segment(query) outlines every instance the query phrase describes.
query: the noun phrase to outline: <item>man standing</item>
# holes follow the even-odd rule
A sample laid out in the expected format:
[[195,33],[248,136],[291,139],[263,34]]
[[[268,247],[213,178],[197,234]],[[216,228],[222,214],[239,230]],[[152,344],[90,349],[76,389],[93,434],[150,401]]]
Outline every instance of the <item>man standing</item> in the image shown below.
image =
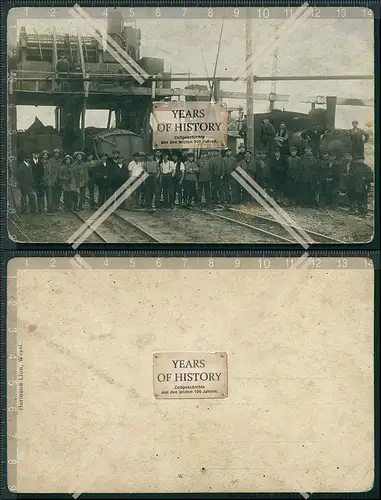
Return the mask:
[[350,200],[350,207],[351,213],[355,214],[356,208],[356,204],[360,216],[365,217],[368,212],[368,198],[373,177],[373,174],[371,168],[365,164],[363,159],[359,157],[359,159],[352,161],[350,166],[348,178],[348,196]]
[[236,158],[237,163],[241,162],[244,159],[245,155],[246,148],[244,144],[242,142],[238,147],[238,152],[235,158]]
[[67,77],[70,70],[70,65],[69,61],[65,57],[63,53],[61,53],[57,62],[55,70],[57,73],[59,86],[59,90],[62,91],[66,90],[66,86],[64,80],[65,77]]
[[170,160],[167,152],[164,152],[162,161],[161,166],[161,175],[163,194],[163,206],[167,208],[172,208],[173,190],[173,179],[175,175],[176,166],[174,162]]
[[317,202],[318,175],[318,171],[319,165],[317,158],[314,156],[313,151],[311,146],[307,146],[304,154],[301,158],[301,175],[300,177],[303,205],[309,207],[316,206]]
[[275,142],[276,132],[274,127],[268,118],[264,118],[260,128],[260,136],[261,148],[265,151],[267,155],[271,155],[273,153],[275,146]]
[[336,207],[338,202],[338,198],[340,186],[341,170],[341,165],[337,161],[335,153],[330,153],[328,159],[326,159],[326,155],[324,155],[324,160],[321,164],[321,171],[320,175],[321,181],[321,190],[323,197],[323,206]]
[[209,161],[211,176],[211,184],[213,204],[223,203],[224,199],[223,187],[224,167],[222,158],[218,150],[214,150],[212,158]]
[[224,176],[223,181],[224,199],[225,203],[234,203],[233,199],[237,194],[237,187],[233,185],[238,183],[237,182],[231,175],[235,169],[237,165],[237,160],[232,155],[232,149],[228,148],[223,159],[223,168]]
[[286,128],[286,124],[283,122],[281,122],[279,131],[276,133],[276,137],[275,140],[277,145],[280,150],[280,155],[285,159],[288,157],[290,152],[289,147],[289,137],[288,132]]
[[360,158],[364,158],[364,143],[367,143],[369,139],[369,134],[362,129],[358,127],[358,120],[354,120],[352,123],[352,128],[349,132],[352,144],[352,156],[355,161]]
[[[133,159],[128,165],[128,171],[131,178],[131,182],[130,187],[133,187],[134,182],[141,176],[144,171],[143,164],[144,154],[140,152],[141,153],[133,153]],[[141,185],[134,189],[131,195],[131,199],[137,208],[139,205],[141,190]]]
[[284,199],[285,190],[286,184],[286,174],[287,168],[286,159],[281,153],[281,149],[277,148],[271,161],[270,166],[270,184],[273,191],[275,200],[280,203],[283,203]]
[[94,169],[97,164],[97,162],[94,158],[93,152],[89,152],[86,157],[86,161],[88,170],[88,187],[90,203],[90,210],[94,210],[96,206],[95,199],[95,188]]
[[196,205],[198,203],[197,186],[197,174],[199,170],[197,165],[194,159],[194,152],[188,152],[187,159],[184,164],[185,169],[184,180],[184,199],[186,206],[190,207],[193,200]]
[[[244,159],[241,160],[238,165],[254,180],[257,180],[257,168],[259,168],[257,164],[253,158],[252,152],[246,149]],[[253,199],[251,195],[246,189],[242,189],[242,202],[247,203]]]
[[86,189],[88,182],[88,168],[87,164],[84,160],[85,156],[85,152],[80,151],[73,153],[74,163],[73,161],[74,174],[76,178],[77,187],[79,195],[77,198],[77,203],[76,210],[83,210],[84,206],[85,199]]
[[49,158],[49,154],[47,150],[43,150],[40,154],[36,163],[35,153],[33,153],[33,158],[31,164],[34,179],[34,183],[35,191],[37,196],[38,212],[43,213],[45,209],[46,188],[44,184],[44,174],[46,167],[47,162]]
[[128,166],[125,162],[121,155],[119,150],[114,150],[114,156],[112,160],[109,165],[111,180],[110,178],[112,192],[114,193],[128,180],[129,176]]
[[57,148],[53,150],[53,155],[47,162],[45,166],[43,177],[43,182],[46,190],[47,202],[47,212],[52,213],[58,209],[60,201],[61,193],[61,189],[59,181],[59,170],[61,166],[62,162],[61,155],[61,151]]
[[158,164],[154,157],[152,153],[147,155],[147,161],[143,165],[144,169],[148,175],[148,177],[145,182],[145,204],[146,208],[151,209],[153,208],[153,199],[155,199],[155,208],[157,208],[159,204],[159,190],[158,186],[159,182],[159,177],[160,173]]
[[111,193],[110,184],[110,173],[107,161],[108,157],[106,153],[100,154],[100,161],[93,169],[93,176],[94,182],[98,188],[98,207],[101,207],[106,201],[109,197]]
[[296,146],[291,146],[290,151],[290,156],[287,160],[287,193],[288,201],[289,205],[298,204],[302,199],[301,189],[302,187],[300,178],[301,160],[297,153],[299,152]]
[[269,179],[270,175],[269,173],[270,169],[269,162],[269,158],[265,150],[260,150],[259,155],[255,162],[255,173],[251,176],[256,178],[258,183],[262,188],[267,190],[269,187]]
[[73,163],[73,159],[70,155],[66,155],[60,168],[59,173],[59,177],[60,181],[63,191],[64,199],[64,203],[67,210],[75,210],[77,203],[77,186]]
[[317,158],[319,158],[320,148],[320,144],[321,140],[322,132],[320,129],[318,124],[314,123],[311,130],[306,131],[301,134],[302,139],[307,141],[307,145],[311,147],[313,155]]
[[37,210],[36,195],[34,191],[34,182],[33,175],[30,163],[24,159],[18,167],[16,172],[16,176],[21,196],[21,213],[27,213],[27,202],[29,202],[31,213],[35,214]]
[[173,192],[172,208],[176,207],[175,206],[176,200],[176,194],[178,198],[178,205],[181,206],[183,205],[183,196],[184,186],[183,182],[184,178],[185,168],[184,164],[179,157],[178,153],[174,152],[172,155],[172,160],[175,164],[175,173],[173,179],[173,183],[172,194]]
[[205,203],[206,207],[209,207],[211,202],[211,174],[210,163],[206,151],[202,149],[200,159],[196,162],[199,170],[198,174],[199,198],[199,202],[202,203],[203,195],[205,198]]

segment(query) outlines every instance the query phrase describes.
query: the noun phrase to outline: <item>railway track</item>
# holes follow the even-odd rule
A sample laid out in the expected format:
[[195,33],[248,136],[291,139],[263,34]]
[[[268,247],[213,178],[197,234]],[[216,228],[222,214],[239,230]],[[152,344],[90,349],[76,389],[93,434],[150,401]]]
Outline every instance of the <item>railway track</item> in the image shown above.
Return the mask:
[[[143,242],[151,242],[160,243],[160,240],[155,236],[144,229],[137,223],[133,221],[122,210],[118,209],[111,213],[108,217],[101,225],[96,228],[90,225],[94,233],[102,243],[130,243],[136,241]],[[85,211],[77,212],[73,211],[76,217],[86,224],[88,219],[92,216],[94,212],[83,210]]]
[[[292,230],[299,235],[300,229],[295,226],[282,224],[276,220],[261,216],[244,212],[230,207],[228,210],[229,215],[223,215],[210,210],[194,209],[196,210],[213,216],[220,219],[235,223],[276,239],[281,243],[290,243],[294,244],[300,242],[290,234]],[[313,231],[302,229],[309,237],[308,243],[345,243],[337,239]]]

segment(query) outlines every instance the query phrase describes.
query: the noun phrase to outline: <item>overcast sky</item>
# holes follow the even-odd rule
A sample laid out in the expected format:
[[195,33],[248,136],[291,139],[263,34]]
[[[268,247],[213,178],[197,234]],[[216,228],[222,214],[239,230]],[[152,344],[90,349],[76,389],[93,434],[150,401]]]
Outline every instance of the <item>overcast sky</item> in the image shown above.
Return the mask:
[[[310,19],[306,20],[281,47],[278,53],[277,75],[300,75],[373,74],[373,20],[368,18],[362,19]],[[159,19],[136,19],[136,26],[142,30],[141,56],[159,57],[165,59],[165,70],[175,73],[190,73],[195,76],[213,75],[222,20],[218,18],[215,10],[215,18],[195,19],[184,18],[165,20],[163,16]],[[292,95],[290,103],[278,103],[277,107],[285,107],[289,110],[308,112],[309,104],[300,104],[300,99],[321,95],[335,95],[339,97],[373,98],[373,81],[351,81],[276,82],[276,93]],[[245,64],[245,19],[224,19],[220,54],[216,72],[217,76],[232,76]],[[59,33],[72,32],[80,25],[84,34],[89,33],[87,23],[70,18],[60,19],[46,18],[51,9],[30,9],[27,18],[23,9],[14,9],[14,18],[8,18],[11,23],[17,18],[17,26],[25,25],[28,31],[51,32],[54,23]],[[253,52],[266,47],[269,38],[284,21],[280,19],[253,20]],[[351,120],[357,118],[361,124],[373,118],[373,108],[338,106],[336,127],[349,127]],[[20,107],[18,114],[18,129],[27,128],[37,115],[45,124],[54,124],[53,110],[41,107]],[[88,111],[85,125],[106,126],[107,112]],[[270,57],[260,63],[255,72],[259,76],[272,74],[274,58]],[[222,90],[245,92],[245,83],[222,82]],[[271,92],[271,82],[255,83],[254,92]],[[255,112],[267,111],[269,104],[263,101],[254,101]],[[228,106],[246,105],[243,101],[229,99]],[[36,13],[43,11],[45,15],[36,20]],[[177,82],[171,86],[180,87],[183,83]],[[86,9],[91,14],[93,9]]]

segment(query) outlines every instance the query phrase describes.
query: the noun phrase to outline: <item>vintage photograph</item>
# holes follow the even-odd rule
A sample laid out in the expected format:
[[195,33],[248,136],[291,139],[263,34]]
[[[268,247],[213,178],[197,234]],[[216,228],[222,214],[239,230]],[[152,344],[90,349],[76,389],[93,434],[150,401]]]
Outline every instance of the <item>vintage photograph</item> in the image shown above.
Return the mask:
[[307,5],[291,8],[90,8],[76,5],[71,8],[13,8],[8,14],[8,235],[14,242],[53,243],[183,243],[280,244],[300,242],[300,233],[308,243],[366,243],[372,241],[374,227],[374,47],[372,10],[364,8],[312,8]]
[[283,493],[285,498],[308,499],[311,494],[342,492],[357,498],[377,485],[375,459],[377,395],[374,334],[375,289],[375,271],[370,260],[364,266],[364,257],[348,258],[346,268],[339,267],[337,257],[319,259],[321,268],[314,266],[315,258],[300,258],[303,263],[291,270],[284,258],[270,258],[271,269],[260,268],[257,258],[241,258],[239,269],[235,258],[215,258],[212,269],[208,258],[190,258],[184,267],[184,259],[163,258],[160,271],[155,258],[139,257],[131,268],[130,259],[109,257],[107,268],[104,257],[86,259],[87,269],[57,256],[52,267],[51,257],[29,257],[27,267],[22,257],[8,261],[8,290],[8,301],[17,298],[17,304],[7,309],[7,398],[6,427],[8,484],[17,494],[70,494],[74,500],[87,493],[107,494],[198,493],[201,499],[212,493]]

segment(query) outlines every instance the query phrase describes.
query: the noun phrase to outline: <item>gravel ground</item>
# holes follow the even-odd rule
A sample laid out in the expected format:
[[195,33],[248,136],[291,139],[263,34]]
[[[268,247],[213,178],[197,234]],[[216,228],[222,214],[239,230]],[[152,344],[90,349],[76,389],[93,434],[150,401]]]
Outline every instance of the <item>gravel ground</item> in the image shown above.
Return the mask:
[[240,226],[232,222],[222,220],[209,215],[205,212],[201,212],[184,209],[176,209],[172,211],[157,211],[152,217],[165,223],[165,226],[177,231],[181,231],[186,234],[188,242],[197,243],[279,243],[278,239],[263,234],[246,227]]
[[[342,209],[336,210],[321,210],[312,208],[298,207],[283,207],[284,209],[295,222],[299,226],[304,229],[326,235],[346,243],[366,243],[372,240],[374,223],[373,220],[373,212],[364,218],[349,214],[347,210]],[[261,206],[256,204],[254,205],[245,205],[237,206],[236,208],[250,214],[260,215],[272,219],[272,216]]]
[[[75,231],[83,224],[77,216],[70,212],[61,212],[53,215],[43,214],[30,214],[20,215],[20,220],[16,217],[14,225],[10,219],[8,229],[11,236],[16,236],[15,241],[21,243],[31,242],[36,243],[65,243]],[[94,233],[89,236],[86,242],[95,243],[99,243],[103,241]]]

